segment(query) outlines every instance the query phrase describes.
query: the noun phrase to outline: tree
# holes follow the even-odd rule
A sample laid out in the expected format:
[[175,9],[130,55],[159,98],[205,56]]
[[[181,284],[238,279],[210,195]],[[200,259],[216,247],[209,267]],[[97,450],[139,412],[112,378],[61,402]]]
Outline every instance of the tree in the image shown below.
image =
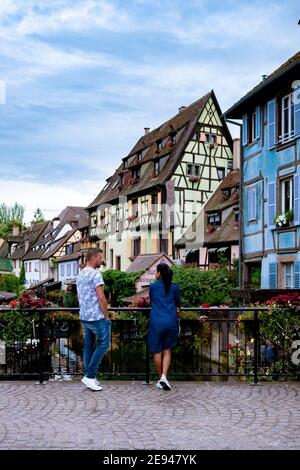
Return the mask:
[[40,223],[45,221],[44,215],[43,214],[40,208],[37,208],[34,214],[33,224],[34,223]]
[[27,227],[24,224],[24,215],[25,207],[17,203],[10,207],[3,202],[0,206],[0,238],[6,239],[8,235],[12,230],[14,225],[19,226],[20,230],[22,230]]
[[25,275],[25,271],[24,262],[22,262],[22,265],[20,270],[19,279],[19,283],[22,287],[25,283],[25,279],[26,279]]

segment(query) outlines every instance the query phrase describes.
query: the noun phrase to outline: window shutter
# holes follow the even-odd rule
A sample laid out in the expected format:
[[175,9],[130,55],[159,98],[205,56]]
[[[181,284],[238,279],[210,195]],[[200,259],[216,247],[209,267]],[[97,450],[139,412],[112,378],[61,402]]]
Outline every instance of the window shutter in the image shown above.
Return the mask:
[[300,261],[296,261],[294,264],[294,288],[296,289],[300,289]]
[[276,105],[275,98],[267,103],[267,107],[268,125],[268,148],[270,149],[274,147],[275,147],[275,119]]
[[269,288],[272,289],[276,289],[277,287],[277,263],[270,263],[269,266]]
[[294,179],[294,223],[295,225],[299,225],[300,223],[300,174],[295,174]]
[[248,141],[248,120],[247,115],[244,115],[242,119],[243,120],[242,129],[242,144],[243,146],[247,145]]
[[258,106],[256,108],[256,136],[258,140],[261,136],[261,108],[262,107]]
[[274,219],[276,215],[276,183],[274,182],[269,182],[268,185],[268,224],[270,228],[274,228],[275,226]]
[[295,88],[293,96],[294,106],[294,111],[295,129],[295,135],[300,135],[300,84]]

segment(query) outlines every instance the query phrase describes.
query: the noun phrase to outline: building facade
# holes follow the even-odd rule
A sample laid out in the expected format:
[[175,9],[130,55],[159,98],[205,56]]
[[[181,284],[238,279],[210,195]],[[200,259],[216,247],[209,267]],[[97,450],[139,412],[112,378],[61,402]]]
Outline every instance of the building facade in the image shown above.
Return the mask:
[[87,208],[90,215],[90,236],[98,238],[98,244],[103,250],[107,266],[116,269],[127,270],[134,259],[140,255],[163,253],[173,258],[177,258],[176,242],[196,217],[203,205],[232,168],[232,139],[223,118],[215,95],[212,91],[188,107],[180,107],[178,114],[151,132],[145,127],[145,134],[137,143],[113,175],[108,179],[107,183],[95,200]]
[[242,223],[243,286],[251,285],[251,277],[261,269],[261,288],[300,288],[300,90],[299,86],[300,68],[300,53],[298,52],[285,63],[268,76],[263,76],[263,80],[251,91],[241,99],[225,113],[227,119],[242,119],[242,200],[243,214]]

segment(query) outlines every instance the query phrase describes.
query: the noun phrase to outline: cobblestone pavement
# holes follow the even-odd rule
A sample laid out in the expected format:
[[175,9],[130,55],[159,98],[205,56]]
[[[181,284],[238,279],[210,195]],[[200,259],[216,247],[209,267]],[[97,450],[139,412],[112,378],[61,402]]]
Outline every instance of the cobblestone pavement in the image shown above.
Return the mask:
[[171,392],[157,389],[154,385],[145,385],[140,382],[104,382],[102,392],[89,391],[78,379],[67,382],[51,382],[41,385],[30,382],[0,382],[0,449],[265,449],[300,449],[300,383],[265,383],[259,387],[246,384],[201,382],[175,382]]

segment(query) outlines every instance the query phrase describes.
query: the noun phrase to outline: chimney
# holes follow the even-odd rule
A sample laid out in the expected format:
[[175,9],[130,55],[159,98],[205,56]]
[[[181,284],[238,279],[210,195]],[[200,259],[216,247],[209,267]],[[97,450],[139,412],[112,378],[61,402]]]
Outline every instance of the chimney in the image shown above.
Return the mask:
[[267,79],[267,75],[262,75],[262,80],[265,81]]
[[14,236],[18,236],[20,232],[20,229],[18,225],[13,225],[13,229],[12,234]]
[[186,106],[181,106],[178,110],[179,114],[183,112],[186,108]]
[[60,222],[59,218],[57,217],[52,220],[52,225],[53,229],[56,229],[58,226]]
[[235,138],[234,140],[233,138],[233,169],[240,169],[240,140],[239,138]]
[[145,135],[149,134],[150,130],[150,128],[149,127],[145,127],[144,130],[144,135]]

